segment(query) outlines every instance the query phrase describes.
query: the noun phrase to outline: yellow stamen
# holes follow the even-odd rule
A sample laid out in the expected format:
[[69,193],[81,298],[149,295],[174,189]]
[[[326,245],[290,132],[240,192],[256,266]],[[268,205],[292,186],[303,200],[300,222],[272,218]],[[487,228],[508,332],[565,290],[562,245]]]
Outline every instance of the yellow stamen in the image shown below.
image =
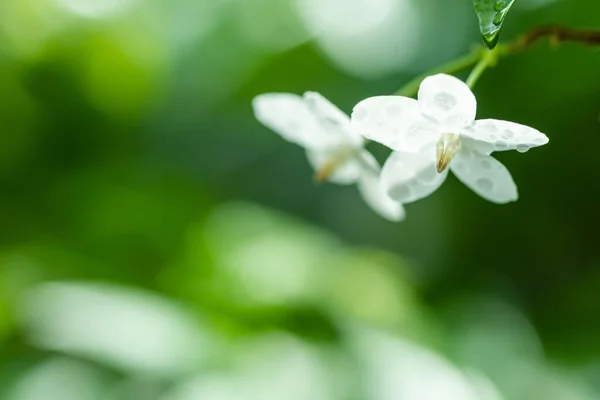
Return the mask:
[[442,173],[449,165],[453,158],[458,152],[460,150],[461,146],[459,135],[448,133],[442,135],[437,143],[436,150],[436,169],[438,173]]
[[352,157],[356,157],[359,153],[357,148],[343,148],[332,154],[330,159],[318,170],[317,170],[314,178],[317,183],[323,183],[329,180],[339,167],[340,167],[345,163]]
[[318,183],[323,183],[330,179],[333,174],[339,165],[339,161],[337,159],[333,159],[328,162],[320,169],[316,172],[315,177],[315,181]]

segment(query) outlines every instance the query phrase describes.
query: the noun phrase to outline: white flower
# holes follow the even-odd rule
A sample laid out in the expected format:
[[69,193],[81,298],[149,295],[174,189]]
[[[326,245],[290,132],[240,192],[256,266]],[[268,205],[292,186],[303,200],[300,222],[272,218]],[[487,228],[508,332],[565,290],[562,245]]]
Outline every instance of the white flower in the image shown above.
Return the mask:
[[392,198],[403,203],[409,203],[427,196],[437,189],[446,179],[448,167],[465,184],[485,199],[497,203],[505,203],[518,200],[517,187],[506,167],[490,155],[494,151],[515,150],[522,152],[548,143],[548,137],[533,128],[506,121],[490,119],[475,121],[476,109],[476,100],[468,85],[456,78],[442,73],[423,79],[418,94],[418,100],[399,96],[372,97],[360,102],[354,109],[351,120],[354,127],[367,138],[385,145],[395,151],[384,165],[381,175],[382,184]]
[[373,156],[363,148],[364,140],[352,127],[348,116],[318,93],[306,92],[303,97],[286,93],[267,93],[255,97],[252,103],[256,118],[263,124],[279,134],[284,138],[305,148],[309,162],[317,172],[317,179],[344,185],[356,183],[365,201],[378,213],[389,220],[398,221],[404,219],[404,210],[402,204],[391,199],[383,189],[380,183],[380,166]]

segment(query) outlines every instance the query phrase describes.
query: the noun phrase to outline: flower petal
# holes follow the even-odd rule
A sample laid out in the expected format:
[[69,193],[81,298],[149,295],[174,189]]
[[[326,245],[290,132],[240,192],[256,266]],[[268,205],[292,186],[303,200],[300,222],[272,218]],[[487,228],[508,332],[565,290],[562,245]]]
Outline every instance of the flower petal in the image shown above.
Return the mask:
[[363,139],[359,133],[351,127],[349,116],[343,112],[336,106],[320,94],[316,92],[306,92],[303,97],[309,109],[318,120],[323,128],[331,135],[339,138],[340,141],[359,147],[363,145]]
[[461,128],[474,121],[476,113],[477,106],[475,97],[469,87],[461,80],[452,76],[444,74],[438,74],[425,78],[421,83],[418,94],[418,101],[421,112],[426,116],[432,118],[442,124],[445,128],[451,131],[447,133],[459,133],[452,131]]
[[522,152],[526,152],[531,148],[541,146],[547,144],[549,140],[546,135],[533,128],[512,122],[492,119],[487,119],[483,120],[478,120],[470,127],[464,129],[461,133],[464,143],[482,153],[489,154],[494,151],[515,150]]
[[393,152],[384,165],[382,170],[381,177],[382,185],[391,198],[404,204],[416,201],[433,193],[445,180],[447,176],[447,170],[441,173],[436,172],[436,165],[434,153],[413,153]]
[[436,142],[440,135],[433,125],[423,118],[419,110],[417,100],[400,96],[379,96],[369,98],[362,101],[355,106],[351,118],[352,125],[366,138],[382,144],[394,150],[412,152],[418,152],[428,145]]
[[329,182],[342,185],[348,185],[356,183],[358,179],[362,168],[360,163],[356,156],[349,153],[337,152],[327,149],[323,150],[307,150],[307,156],[309,163],[314,169],[318,175],[323,174],[329,178],[325,179]]
[[260,122],[280,135],[285,139],[306,148],[321,148],[334,147],[342,144],[344,138],[339,135],[328,132],[311,110],[303,98],[295,94],[283,93],[266,93],[255,97],[252,102],[255,116]]
[[518,200],[518,195],[517,188],[509,172],[505,166],[493,157],[486,155],[467,149],[462,149],[456,156],[450,165],[450,168],[457,178],[482,197],[492,202],[502,204]]
[[384,218],[391,221],[402,221],[405,217],[405,211],[402,204],[391,199],[383,188],[380,178],[380,166],[372,155],[365,150],[361,155],[363,162],[367,163],[370,167],[362,169],[358,183],[358,188],[365,202],[376,212]]

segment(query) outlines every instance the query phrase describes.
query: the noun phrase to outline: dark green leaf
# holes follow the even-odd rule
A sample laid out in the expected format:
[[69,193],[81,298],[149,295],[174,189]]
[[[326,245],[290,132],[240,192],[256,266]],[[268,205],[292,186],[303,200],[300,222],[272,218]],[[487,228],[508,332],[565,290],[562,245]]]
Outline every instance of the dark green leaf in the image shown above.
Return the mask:
[[474,6],[479,19],[480,29],[484,42],[488,48],[492,49],[497,45],[505,17],[516,0],[473,0]]

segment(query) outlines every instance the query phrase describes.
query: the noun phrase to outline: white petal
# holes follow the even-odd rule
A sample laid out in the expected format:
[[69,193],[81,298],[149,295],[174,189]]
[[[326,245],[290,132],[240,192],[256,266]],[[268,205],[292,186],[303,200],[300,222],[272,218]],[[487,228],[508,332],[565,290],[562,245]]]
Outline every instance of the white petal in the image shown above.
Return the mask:
[[370,167],[362,169],[358,183],[358,188],[365,202],[376,212],[383,217],[391,221],[402,221],[405,217],[405,211],[402,204],[391,199],[383,188],[380,178],[380,168],[374,157],[368,151],[363,151],[362,158]]
[[391,198],[402,203],[410,203],[425,197],[433,193],[443,183],[447,176],[447,170],[440,174],[436,170],[434,153],[413,153],[393,152],[384,165],[381,175],[382,185]]
[[351,117],[352,124],[360,134],[371,140],[382,144],[394,150],[412,152],[420,152],[423,148],[436,142],[439,137],[439,133],[433,124],[424,119],[419,110],[417,100],[400,96],[379,96],[369,98],[362,101],[355,106]]
[[458,153],[450,165],[451,170],[457,177],[461,181],[482,197],[492,202],[502,204],[517,200],[518,197],[517,188],[507,168],[497,160],[491,156],[482,154],[472,150],[464,149]]
[[531,148],[541,146],[547,144],[549,140],[547,136],[533,128],[515,123],[506,121],[489,119],[478,120],[471,126],[462,131],[461,134],[464,143],[468,146],[482,153],[489,154],[494,151],[515,150],[525,152]]
[[348,150],[334,151],[326,149],[324,150],[308,150],[307,155],[308,161],[317,173],[326,169],[330,171],[326,173],[329,177],[328,182],[343,185],[347,185],[356,183],[359,177],[361,170],[361,166],[359,161],[355,155],[350,154]]
[[319,121],[322,127],[331,135],[338,138],[341,142],[356,146],[362,146],[363,140],[361,136],[351,127],[349,116],[343,112],[336,106],[320,94],[316,92],[306,92],[304,95],[304,102],[308,105],[309,109],[316,117]]
[[215,343],[214,337],[206,327],[198,324],[198,314],[181,308],[178,304],[155,294],[131,288],[92,282],[53,282],[35,286],[24,298],[23,307],[19,308],[24,327],[36,347],[52,351],[89,359],[133,375],[174,378],[193,370],[207,360],[211,359]]
[[452,76],[444,74],[438,74],[425,78],[422,82],[418,94],[418,100],[421,112],[425,115],[439,122],[447,129],[451,130],[449,133],[459,133],[452,130],[459,129],[474,121],[476,113],[476,99],[469,87],[462,81]]
[[340,144],[343,138],[338,135],[330,134],[322,125],[320,121],[313,113],[303,98],[297,95],[285,93],[268,93],[257,96],[253,99],[252,104],[256,118],[263,124],[277,133],[287,140],[306,148],[320,148],[333,147]]

